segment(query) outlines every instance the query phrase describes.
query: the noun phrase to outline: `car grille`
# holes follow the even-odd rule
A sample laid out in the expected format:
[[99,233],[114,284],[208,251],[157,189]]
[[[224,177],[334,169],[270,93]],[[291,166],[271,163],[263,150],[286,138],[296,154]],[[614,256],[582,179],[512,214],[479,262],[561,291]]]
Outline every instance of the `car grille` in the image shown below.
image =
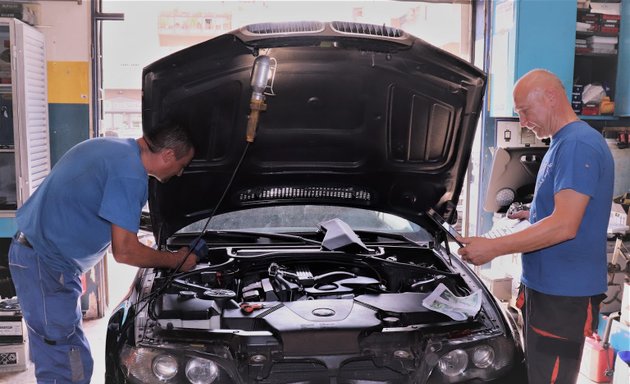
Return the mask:
[[373,194],[366,190],[353,187],[302,187],[287,186],[283,187],[267,187],[255,188],[243,190],[238,193],[238,200],[242,203],[271,200],[284,200],[315,199],[341,201],[358,201],[368,203],[372,200]]
[[399,383],[408,383],[410,378],[408,374],[404,374],[395,371],[384,366],[376,366],[372,360],[365,360],[361,361],[356,361],[345,364],[340,368],[339,375],[339,383],[362,383],[366,382],[375,383],[386,383],[390,384]]
[[319,22],[289,22],[285,23],[261,23],[249,25],[245,29],[252,34],[264,35],[269,34],[292,33],[321,32],[324,28],[323,23]]
[[[252,24],[245,27],[246,31],[252,34],[259,35],[268,35],[294,33],[315,33],[324,31],[324,23],[320,22],[282,22],[280,23],[262,23]],[[380,25],[335,21],[330,23],[332,30],[339,33],[360,35],[377,36],[395,38],[399,38],[403,37],[403,31],[399,29]]]
[[329,383],[328,372],[327,368],[322,364],[314,362],[310,363],[295,362],[293,363],[274,363],[269,376],[265,379],[264,383],[291,383],[296,382],[312,384]]
[[359,383],[384,384],[408,383],[410,378],[409,375],[400,373],[382,366],[378,367],[371,361],[365,360],[363,361],[355,361],[341,366],[337,372],[337,376],[333,376],[335,371],[327,369],[324,365],[317,362],[289,362],[275,363],[272,368],[269,375],[261,383],[267,384],[284,383],[317,384],[328,384],[332,383],[343,384],[355,384]]
[[381,36],[398,38],[402,37],[402,31],[398,29],[389,27],[370,24],[355,23],[347,22],[340,22],[336,21],[331,23],[333,29],[338,32],[368,35],[375,36]]

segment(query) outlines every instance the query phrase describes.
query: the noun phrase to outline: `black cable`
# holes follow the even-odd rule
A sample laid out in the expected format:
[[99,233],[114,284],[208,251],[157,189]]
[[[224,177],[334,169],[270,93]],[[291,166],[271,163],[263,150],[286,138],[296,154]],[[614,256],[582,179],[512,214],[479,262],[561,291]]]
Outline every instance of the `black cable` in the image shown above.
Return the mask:
[[[251,143],[246,141],[246,145],[240,159],[235,168],[226,187],[223,192],[219,200],[211,212],[199,234],[195,237],[191,244],[194,244],[202,238],[208,226],[210,221],[215,214],[221,204],[226,196],[245,157],[249,147]],[[174,276],[185,262],[192,252],[190,248],[188,253],[176,267],[173,271],[172,275],[168,276],[171,277],[167,282],[167,283],[174,279],[170,276]]]

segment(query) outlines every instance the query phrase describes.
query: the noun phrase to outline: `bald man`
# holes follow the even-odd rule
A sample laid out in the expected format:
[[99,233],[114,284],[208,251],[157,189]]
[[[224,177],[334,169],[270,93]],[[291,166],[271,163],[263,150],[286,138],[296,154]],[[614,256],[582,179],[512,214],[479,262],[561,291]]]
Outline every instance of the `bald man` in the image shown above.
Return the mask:
[[551,144],[543,159],[537,177],[534,196],[528,218],[532,225],[520,232],[494,239],[475,237],[461,238],[464,247],[458,251],[464,261],[480,266],[504,254],[522,253],[522,288],[518,298],[525,321],[524,334],[529,383],[576,383],[585,334],[590,336],[597,323],[598,307],[607,289],[607,265],[606,234],[613,194],[614,164],[611,153],[601,134],[577,117],[573,111],[561,81],[549,71],[538,69],[529,72],[519,79],[514,88],[513,94],[515,109],[521,125],[533,131],[539,139],[551,137]]

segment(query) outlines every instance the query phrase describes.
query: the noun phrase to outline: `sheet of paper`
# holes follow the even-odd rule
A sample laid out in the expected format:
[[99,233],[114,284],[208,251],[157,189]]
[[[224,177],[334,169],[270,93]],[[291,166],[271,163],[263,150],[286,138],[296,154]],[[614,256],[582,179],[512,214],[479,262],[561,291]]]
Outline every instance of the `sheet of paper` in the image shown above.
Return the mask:
[[479,311],[481,307],[481,290],[477,290],[470,295],[462,297],[454,295],[445,285],[441,283],[436,288],[431,294],[424,299],[422,303],[425,308],[442,313],[450,317],[454,320],[460,321],[465,320],[469,317],[475,316]]

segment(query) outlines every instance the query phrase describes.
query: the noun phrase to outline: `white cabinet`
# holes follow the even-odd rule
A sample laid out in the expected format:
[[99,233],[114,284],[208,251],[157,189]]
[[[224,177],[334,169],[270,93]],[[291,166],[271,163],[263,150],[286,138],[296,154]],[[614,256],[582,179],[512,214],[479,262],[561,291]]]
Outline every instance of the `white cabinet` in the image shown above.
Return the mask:
[[42,182],[50,170],[49,135],[47,91],[47,66],[45,56],[44,35],[36,29],[16,19],[0,18],[0,217],[13,217],[15,212]]

